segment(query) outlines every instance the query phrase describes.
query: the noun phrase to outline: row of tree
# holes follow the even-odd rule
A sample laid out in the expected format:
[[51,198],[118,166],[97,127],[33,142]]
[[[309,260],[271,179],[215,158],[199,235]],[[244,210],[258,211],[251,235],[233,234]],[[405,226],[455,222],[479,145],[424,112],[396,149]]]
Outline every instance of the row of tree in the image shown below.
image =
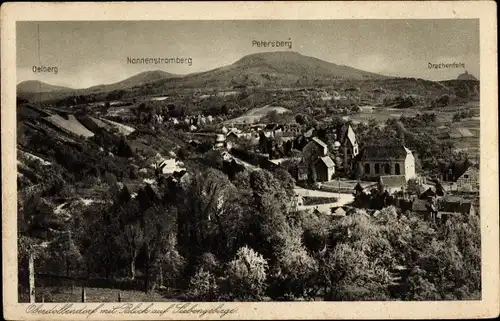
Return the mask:
[[[320,297],[326,300],[379,300],[396,299],[413,300],[466,299],[477,298],[480,292],[480,236],[478,218],[450,220],[442,227],[435,227],[411,213],[401,214],[393,207],[385,208],[374,218],[361,210],[337,221],[328,216],[297,212],[294,206],[293,181],[287,172],[277,171],[273,173],[264,170],[239,172],[232,181],[216,169],[209,169],[189,176],[180,183],[163,185],[157,190],[152,187],[143,188],[134,199],[125,188],[115,195],[112,205],[95,206],[73,219],[67,230],[71,237],[60,238],[50,246],[52,255],[45,256],[46,264],[75,269],[79,266],[90,276],[111,280],[140,278],[146,291],[165,286],[180,289],[185,299],[208,300],[307,300]],[[403,266],[410,272],[403,280],[397,281],[394,272],[398,266]],[[30,209],[31,215],[38,215],[36,210]],[[31,235],[27,231],[22,241]]]

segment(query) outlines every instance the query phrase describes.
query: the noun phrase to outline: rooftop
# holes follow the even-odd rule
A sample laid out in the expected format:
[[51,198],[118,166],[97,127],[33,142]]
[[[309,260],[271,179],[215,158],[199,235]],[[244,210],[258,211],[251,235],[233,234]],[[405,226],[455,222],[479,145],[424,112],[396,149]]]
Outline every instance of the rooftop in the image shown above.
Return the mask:
[[472,205],[473,207],[472,202],[468,201],[443,201],[439,203],[438,210],[441,212],[445,212],[458,213],[467,214],[471,211]]
[[318,159],[318,163],[320,161],[324,163],[328,168],[335,167],[335,165],[333,161],[330,156],[324,156],[326,157],[322,157]]
[[405,159],[407,155],[411,153],[411,151],[405,147],[401,145],[395,146],[368,146],[364,148],[361,152],[361,160],[401,160]]
[[415,199],[412,204],[412,211],[420,212],[424,212],[429,210],[428,209],[430,206],[430,204],[426,201],[418,199]]
[[317,137],[313,137],[313,139],[311,139],[322,147],[325,148],[329,147],[327,145],[327,144],[322,141],[318,138]]

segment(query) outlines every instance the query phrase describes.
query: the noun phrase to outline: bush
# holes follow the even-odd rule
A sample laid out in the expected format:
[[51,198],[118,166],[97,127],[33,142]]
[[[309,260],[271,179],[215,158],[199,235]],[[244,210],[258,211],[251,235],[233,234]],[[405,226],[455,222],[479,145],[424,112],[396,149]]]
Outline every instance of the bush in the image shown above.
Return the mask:
[[229,282],[229,289],[233,298],[240,299],[254,299],[258,298],[263,294],[266,287],[266,273],[269,265],[263,257],[252,249],[246,246],[244,246],[238,250],[234,259],[228,263],[227,272],[227,278]]
[[215,281],[215,278],[212,273],[201,268],[197,271],[195,275],[191,278],[189,286],[189,293],[195,298],[201,300],[208,300],[213,299],[217,291],[217,285]]

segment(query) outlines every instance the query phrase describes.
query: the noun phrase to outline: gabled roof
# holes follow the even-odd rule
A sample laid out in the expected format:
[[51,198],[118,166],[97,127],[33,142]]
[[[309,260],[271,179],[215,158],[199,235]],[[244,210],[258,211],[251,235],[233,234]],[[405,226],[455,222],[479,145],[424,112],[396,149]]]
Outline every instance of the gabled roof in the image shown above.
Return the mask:
[[444,201],[440,202],[438,207],[440,212],[447,212],[456,213],[469,214],[472,208],[472,202],[458,201]]
[[338,208],[333,211],[333,215],[340,216],[344,216],[346,215],[346,211],[341,207]]
[[312,141],[316,142],[318,144],[323,148],[328,148],[327,144],[322,141],[318,138],[317,137],[313,137]]
[[387,187],[402,187],[406,185],[406,179],[404,175],[388,175],[384,176],[380,176],[380,177],[379,181],[382,186]]
[[335,165],[333,161],[330,156],[324,156],[326,157],[322,157],[318,158],[317,162],[322,162],[329,168],[335,167]]
[[460,176],[459,178],[465,175],[465,174],[470,175],[474,175],[478,174],[479,170],[476,165],[472,165],[470,166],[469,166],[465,172],[461,175]]
[[436,190],[436,188],[432,187],[430,187],[422,193],[420,194],[420,198],[422,199],[436,196],[437,195]]
[[401,145],[395,146],[368,146],[362,149],[360,159],[363,160],[377,160],[381,161],[388,160],[404,160],[408,154],[411,154],[411,151],[405,147]]

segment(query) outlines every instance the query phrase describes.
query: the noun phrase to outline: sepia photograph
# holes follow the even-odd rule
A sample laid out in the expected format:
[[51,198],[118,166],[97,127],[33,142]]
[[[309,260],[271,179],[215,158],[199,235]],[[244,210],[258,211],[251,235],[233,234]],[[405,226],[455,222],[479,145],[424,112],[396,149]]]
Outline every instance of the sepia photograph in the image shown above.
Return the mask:
[[[214,314],[216,318],[231,317],[231,302],[305,302],[478,301],[484,300],[483,241],[482,177],[498,176],[498,172],[483,172],[482,118],[490,116],[483,108],[480,18],[432,19],[344,19],[94,20],[16,20],[15,24],[15,73],[15,126],[16,208],[14,231],[10,232],[17,244],[17,302],[29,304],[22,311],[32,315],[98,314],[89,304],[74,312],[81,303],[118,303],[99,312],[130,314],[147,313]],[[197,305],[213,301],[211,313]],[[166,302],[162,309],[150,302]]]

